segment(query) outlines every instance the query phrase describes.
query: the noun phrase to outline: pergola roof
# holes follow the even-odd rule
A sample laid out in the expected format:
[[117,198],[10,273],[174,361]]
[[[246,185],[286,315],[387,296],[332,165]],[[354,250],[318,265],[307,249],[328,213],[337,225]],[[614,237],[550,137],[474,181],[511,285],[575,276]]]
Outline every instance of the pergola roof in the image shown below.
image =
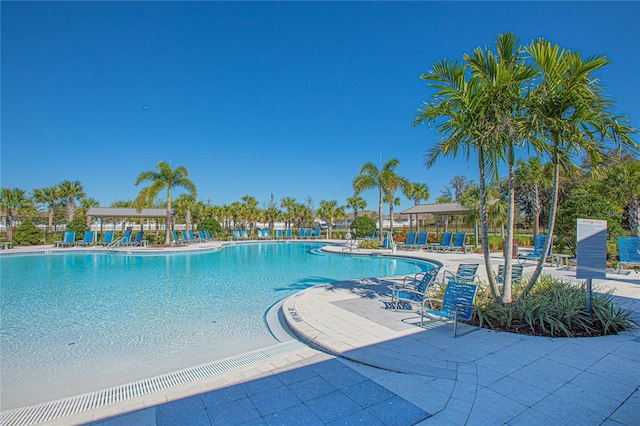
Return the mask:
[[451,203],[444,203],[422,204],[412,207],[406,210],[399,213],[404,215],[419,214],[459,215],[468,213],[466,212],[469,210],[456,201]]
[[167,213],[167,209],[144,208],[139,211],[135,208],[123,208],[115,207],[117,208],[105,207],[90,207],[86,215],[94,217],[115,217],[138,218],[166,218]]

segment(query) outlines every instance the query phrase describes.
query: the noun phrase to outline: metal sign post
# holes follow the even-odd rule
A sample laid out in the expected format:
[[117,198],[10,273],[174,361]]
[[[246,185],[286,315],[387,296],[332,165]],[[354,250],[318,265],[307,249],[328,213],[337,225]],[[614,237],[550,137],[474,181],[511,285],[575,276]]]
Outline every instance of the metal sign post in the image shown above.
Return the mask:
[[606,279],[606,247],[607,221],[603,220],[581,219],[577,219],[577,254],[576,279],[586,279],[587,292],[586,299],[586,312],[589,319],[591,319],[592,313],[592,279]]

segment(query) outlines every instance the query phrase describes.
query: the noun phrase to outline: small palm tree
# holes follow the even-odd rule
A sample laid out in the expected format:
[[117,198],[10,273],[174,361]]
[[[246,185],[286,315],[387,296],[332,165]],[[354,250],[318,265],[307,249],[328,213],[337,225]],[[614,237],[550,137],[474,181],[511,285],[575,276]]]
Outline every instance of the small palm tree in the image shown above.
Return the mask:
[[321,218],[327,222],[328,226],[328,238],[331,238],[332,232],[333,222],[339,218],[344,216],[344,206],[337,206],[337,201],[334,200],[330,201],[320,200],[320,206],[317,213]]
[[167,192],[166,203],[167,201],[167,208],[165,236],[165,244],[169,244],[170,239],[171,209],[171,193],[172,189],[180,187],[185,189],[195,196],[198,189],[188,176],[188,170],[183,166],[179,166],[174,169],[164,161],[160,161],[156,166],[158,170],[143,171],[136,177],[135,186],[143,182],[152,182],[149,186],[141,190],[138,197],[144,199],[151,198],[155,199],[165,188]]
[[534,240],[539,231],[540,216],[542,209],[541,196],[541,192],[549,187],[551,183],[551,170],[545,165],[541,161],[539,157],[531,157],[526,160],[520,159],[517,162],[517,166],[515,172],[516,183],[522,187],[530,205],[533,218],[533,234]]
[[66,180],[59,184],[60,191],[63,201],[66,205],[67,209],[67,220],[70,222],[74,218],[76,207],[76,200],[82,200],[86,197],[83,186],[78,180],[73,182]]
[[99,206],[99,202],[93,198],[89,197],[90,198],[85,198],[81,200],[81,210],[84,215],[85,215],[86,219],[86,224],[89,229],[91,226],[91,219],[87,214],[88,210],[92,207],[97,207]]
[[32,193],[33,198],[36,203],[45,205],[47,209],[48,213],[48,217],[47,236],[48,236],[53,225],[53,219],[55,207],[60,203],[62,196],[59,186],[49,186],[51,187],[46,187],[34,189]]
[[600,184],[604,194],[616,204],[624,208],[629,226],[632,236],[636,237],[640,236],[640,160],[629,157],[623,159],[612,167],[606,168]]
[[358,194],[370,189],[377,188],[379,193],[379,201],[378,216],[380,235],[380,241],[382,241],[383,235],[383,202],[388,182],[395,174],[395,170],[398,166],[400,162],[397,158],[392,158],[385,163],[380,169],[372,162],[364,163],[361,167],[359,173],[354,179],[352,184],[354,191]]
[[353,209],[354,213],[354,221],[358,216],[358,212],[359,210],[363,210],[366,208],[367,204],[366,200],[356,194],[353,195],[355,196],[347,198],[347,207],[349,207]]
[[25,191],[18,188],[2,188],[0,194],[0,209],[5,218],[7,229],[7,237],[8,241],[12,241],[14,227],[16,216],[33,213],[36,210],[31,199],[28,198]]
[[293,210],[296,202],[294,198],[290,197],[284,197],[281,201],[280,207],[286,209],[284,217],[286,229],[291,229],[291,222],[295,219]]

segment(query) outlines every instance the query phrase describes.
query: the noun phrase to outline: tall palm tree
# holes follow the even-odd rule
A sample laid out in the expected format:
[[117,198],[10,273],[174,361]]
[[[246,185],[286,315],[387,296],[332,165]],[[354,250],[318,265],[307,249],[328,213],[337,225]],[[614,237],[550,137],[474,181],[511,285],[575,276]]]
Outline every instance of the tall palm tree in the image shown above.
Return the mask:
[[358,212],[359,210],[363,210],[366,208],[367,204],[366,200],[356,194],[355,193],[352,197],[348,197],[346,201],[347,201],[347,207],[349,207],[353,209],[354,213],[354,221],[358,216]]
[[391,178],[399,164],[398,158],[391,158],[379,169],[374,163],[370,162],[364,163],[361,167],[359,173],[354,179],[352,185],[356,195],[373,188],[378,188],[379,196],[379,204],[378,213],[380,241],[382,241],[383,235],[383,202],[386,186],[387,188],[387,179]]
[[[583,60],[579,52],[568,51],[543,39],[537,39],[525,48],[538,72],[537,83],[526,97],[528,110],[526,128],[537,152],[548,155],[554,168],[553,174],[552,195],[549,208],[548,234],[553,235],[557,208],[560,168],[570,160],[570,156],[580,152],[585,152],[593,165],[602,162],[607,143],[611,142],[618,148],[640,149],[640,146],[629,136],[636,131],[628,124],[626,117],[615,116],[609,111],[613,103],[604,97],[599,81],[593,74],[612,62],[604,56],[592,56]],[[548,237],[541,257],[521,297],[525,297],[537,280],[542,270],[552,239]]]
[[66,205],[67,209],[67,219],[69,222],[73,220],[76,208],[76,200],[82,201],[86,197],[83,186],[80,181],[71,181],[65,180],[59,184],[61,194],[63,201]]
[[280,207],[286,209],[284,217],[286,229],[291,229],[291,222],[295,219],[293,212],[294,207],[296,202],[294,198],[290,197],[286,197],[281,200]]
[[390,219],[390,230],[393,235],[394,227],[394,206],[400,206],[400,199],[394,196],[398,189],[402,189],[402,191],[405,195],[410,194],[411,188],[411,182],[407,179],[399,175],[395,172],[395,168],[388,168],[390,169],[383,170],[381,178],[384,186],[383,190],[384,194],[385,202],[389,203]]
[[54,209],[58,203],[60,203],[62,196],[59,186],[51,186],[49,187],[37,188],[32,191],[33,198],[36,203],[45,205],[48,212],[48,216],[47,237],[52,228],[53,224]]
[[171,193],[172,189],[180,187],[185,189],[195,197],[197,190],[196,186],[188,176],[189,172],[184,166],[179,166],[174,169],[164,161],[160,161],[156,166],[158,170],[150,170],[141,172],[136,178],[135,185],[138,185],[143,182],[152,182],[149,186],[142,189],[137,198],[146,198],[150,197],[155,199],[165,188],[167,192],[166,203],[167,201],[167,210],[165,232],[165,244],[169,244],[170,240],[171,208]]
[[192,230],[192,213],[197,207],[197,202],[194,195],[190,194],[181,194],[173,203],[176,213],[185,218],[185,224],[187,230]]
[[547,188],[550,184],[549,178],[551,174],[549,169],[546,165],[542,163],[539,157],[531,157],[526,160],[518,159],[515,174],[516,181],[526,192],[525,196],[528,198],[533,218],[533,234],[534,240],[539,231],[540,214],[542,210],[541,197],[541,192]]
[[333,222],[340,217],[344,216],[344,206],[337,206],[337,201],[333,200],[329,201],[322,200],[320,202],[320,206],[317,213],[321,218],[327,222],[328,228],[328,238],[331,238],[332,232]]
[[0,194],[0,209],[6,221],[7,231],[7,240],[12,242],[13,232],[16,216],[32,213],[35,211],[32,201],[26,194],[26,192],[16,187],[17,188],[2,188]]
[[[427,184],[423,183],[414,182],[409,185],[410,190],[408,194],[404,194],[409,198],[413,200],[415,206],[418,206],[422,200],[428,200],[430,197],[430,190]],[[416,217],[416,232],[419,232],[420,219],[418,214]]]

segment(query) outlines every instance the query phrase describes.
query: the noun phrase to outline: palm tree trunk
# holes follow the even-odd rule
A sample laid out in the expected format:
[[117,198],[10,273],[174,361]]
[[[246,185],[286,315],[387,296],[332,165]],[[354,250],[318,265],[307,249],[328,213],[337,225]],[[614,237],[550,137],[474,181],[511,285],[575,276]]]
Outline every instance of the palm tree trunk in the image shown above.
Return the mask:
[[390,205],[390,229],[392,236],[393,234],[394,226],[393,222],[394,218],[393,213],[393,202],[391,202]]
[[508,149],[508,195],[507,218],[507,222],[505,256],[505,268],[502,295],[502,302],[506,304],[512,303],[512,260],[513,234],[515,210],[515,184],[514,161],[513,145],[509,144]]
[[627,218],[630,228],[632,236],[636,237],[640,236],[640,200],[634,197],[630,199],[627,208]]
[[53,224],[53,213],[54,215],[53,205],[49,210],[48,220],[47,235],[49,235],[51,231]]
[[540,213],[541,213],[539,188],[537,184],[534,184],[534,191],[533,220],[533,237],[534,241],[539,232]]
[[486,270],[492,294],[497,301],[500,297],[498,289],[497,282],[493,273],[488,237],[487,205],[486,196],[486,185],[484,151],[481,145],[478,148],[479,176],[480,202],[481,232],[482,244]]
[[383,196],[382,187],[380,184],[379,197],[379,240],[382,244],[383,238]]
[[552,159],[554,166],[552,197],[550,203],[547,236],[543,251],[536,267],[520,298],[521,300],[526,296],[538,279],[542,271],[543,266],[546,261],[548,253],[552,243],[557,207],[559,188],[559,173],[560,169],[559,158],[559,151],[557,139],[552,136],[554,143],[554,147]]
[[171,220],[171,192],[169,187],[167,190],[167,212],[166,216],[165,233],[165,239],[164,244],[169,246],[170,242]]

